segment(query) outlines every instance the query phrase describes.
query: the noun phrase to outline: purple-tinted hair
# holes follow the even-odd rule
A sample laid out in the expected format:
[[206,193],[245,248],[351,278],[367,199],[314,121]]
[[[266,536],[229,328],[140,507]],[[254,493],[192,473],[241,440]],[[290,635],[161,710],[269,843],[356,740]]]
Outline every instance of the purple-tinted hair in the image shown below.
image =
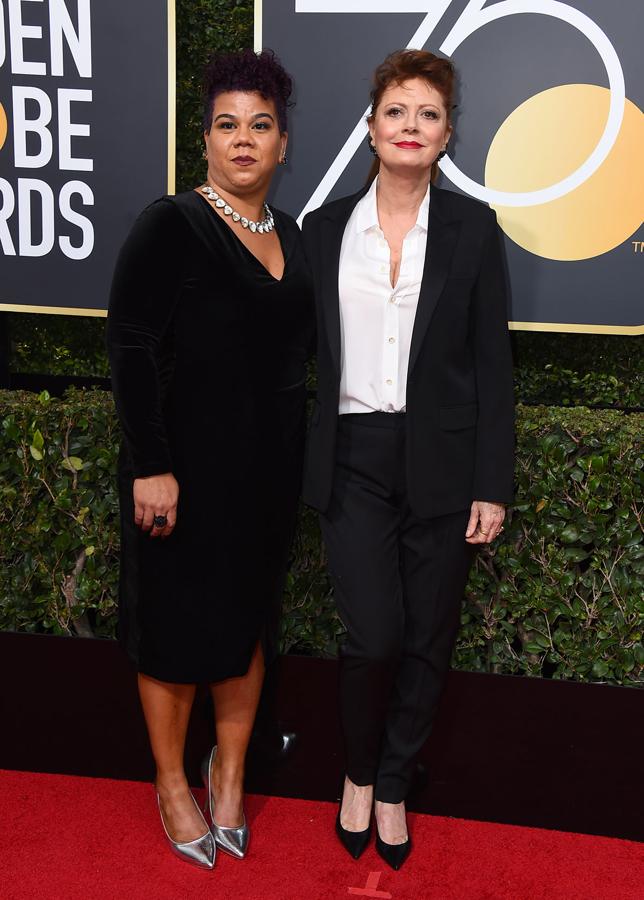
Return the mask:
[[211,129],[214,99],[221,93],[233,91],[254,92],[258,93],[265,99],[274,101],[281,133],[287,131],[287,110],[292,89],[292,79],[284,69],[273,51],[265,49],[258,54],[251,49],[245,49],[237,52],[213,55],[205,69],[203,81],[203,93],[204,109],[203,122],[204,132]]

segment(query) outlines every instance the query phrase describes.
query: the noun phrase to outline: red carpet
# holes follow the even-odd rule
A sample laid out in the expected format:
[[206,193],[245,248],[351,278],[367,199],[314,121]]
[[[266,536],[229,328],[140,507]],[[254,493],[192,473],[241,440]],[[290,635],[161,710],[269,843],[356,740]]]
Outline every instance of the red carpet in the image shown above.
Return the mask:
[[354,863],[337,843],[333,830],[335,808],[332,804],[249,796],[247,812],[252,831],[249,857],[239,862],[219,852],[214,872],[196,870],[173,857],[165,845],[150,784],[4,771],[0,773],[0,897],[4,900],[86,900],[109,898],[129,900],[312,900],[365,897],[393,900],[613,900],[644,900],[644,845],[614,839],[419,815],[409,817],[416,850],[398,874],[387,868],[371,846],[359,861]]

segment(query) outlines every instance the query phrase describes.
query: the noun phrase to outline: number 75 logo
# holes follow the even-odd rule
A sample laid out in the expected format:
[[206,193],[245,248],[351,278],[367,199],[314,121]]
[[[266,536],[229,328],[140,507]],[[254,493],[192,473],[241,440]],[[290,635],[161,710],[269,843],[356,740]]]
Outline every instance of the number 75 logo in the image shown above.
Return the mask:
[[[635,158],[644,150],[644,130],[641,112],[626,97],[623,70],[615,48],[606,34],[590,17],[572,6],[558,0],[503,0],[486,6],[486,0],[470,0],[438,49],[458,62],[457,50],[466,38],[483,28],[491,29],[497,20],[529,14],[551,17],[574,28],[590,42],[600,56],[608,77],[608,89],[594,85],[563,85],[533,96],[513,113],[499,131],[490,149],[484,185],[465,174],[448,154],[439,164],[445,176],[465,193],[493,206],[506,233],[526,249],[543,256],[562,259],[587,258],[607,251],[628,238],[641,224],[641,199],[634,183],[628,186],[630,213],[621,200],[620,225],[613,224],[603,235],[596,229],[592,240],[571,239],[571,232],[583,218],[580,204],[575,202],[574,222],[567,222],[566,235],[556,234],[541,216],[550,207],[552,217],[557,204],[588,181],[607,159],[627,125],[638,147],[628,149],[634,165],[619,166],[623,178],[640,168]],[[542,109],[583,107],[592,110],[594,129],[585,158],[579,165],[577,146],[576,162],[566,167],[565,159],[558,159],[560,171],[548,182],[522,190],[519,177],[509,190],[507,174],[517,156],[511,146],[519,134],[524,134],[529,118],[536,119],[534,103]],[[387,13],[425,13],[422,21],[405,46],[423,49],[453,0],[295,0],[295,12],[300,14]],[[298,221],[309,211],[324,202],[365,138],[367,108],[341,147],[301,212]],[[556,217],[563,230],[563,220],[558,209]],[[602,118],[597,126],[598,109]],[[570,197],[564,205],[571,207]]]

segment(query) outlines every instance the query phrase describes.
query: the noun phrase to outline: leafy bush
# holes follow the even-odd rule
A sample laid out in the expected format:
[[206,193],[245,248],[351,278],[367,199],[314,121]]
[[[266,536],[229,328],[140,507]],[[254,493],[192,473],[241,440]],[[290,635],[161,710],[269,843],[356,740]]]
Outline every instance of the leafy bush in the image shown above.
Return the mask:
[[556,333],[513,332],[515,367],[515,385],[517,401],[522,403],[567,406],[585,405],[624,408],[641,408],[644,400],[644,357],[636,336],[628,336]]
[[50,399],[46,393],[0,392],[0,572],[0,628],[60,634],[112,635],[114,631],[115,598],[119,547],[115,469],[116,452],[119,435],[111,397],[103,392],[69,392],[66,401]]
[[490,553],[480,554],[468,586],[466,609],[457,654],[458,665],[470,669],[624,683],[642,682],[644,674],[644,648],[641,641],[644,622],[642,519],[642,489],[644,478],[641,439],[644,415],[543,408],[523,408],[518,416],[517,497],[502,539]]
[[[518,412],[517,499],[500,540],[479,555],[469,581],[454,664],[461,669],[640,685],[644,680],[642,573],[644,569],[644,550],[641,543],[643,462],[636,441],[644,423],[643,414],[523,407]],[[70,390],[64,401],[22,392],[0,392],[0,629],[67,634],[107,636],[114,634],[118,572],[118,505],[115,476],[118,428],[110,394]],[[334,654],[343,629],[334,612],[315,513],[302,509],[286,591],[282,649],[318,655]]]
[[105,319],[101,317],[13,313],[7,315],[11,344],[10,365],[11,371],[23,374],[46,374],[72,376],[105,377],[109,376],[109,366],[105,346]]

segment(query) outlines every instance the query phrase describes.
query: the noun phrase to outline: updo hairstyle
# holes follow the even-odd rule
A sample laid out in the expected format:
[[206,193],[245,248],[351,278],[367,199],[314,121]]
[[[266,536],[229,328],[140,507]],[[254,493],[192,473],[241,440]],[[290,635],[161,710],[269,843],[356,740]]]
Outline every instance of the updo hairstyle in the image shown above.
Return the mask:
[[237,91],[260,94],[265,100],[273,100],[276,108],[280,133],[287,132],[287,110],[290,105],[289,100],[292,90],[292,80],[272,50],[264,49],[259,54],[248,48],[237,52],[213,55],[207,65],[204,72],[202,93],[203,99],[203,130],[209,132],[212,125],[214,99],[221,93]]

